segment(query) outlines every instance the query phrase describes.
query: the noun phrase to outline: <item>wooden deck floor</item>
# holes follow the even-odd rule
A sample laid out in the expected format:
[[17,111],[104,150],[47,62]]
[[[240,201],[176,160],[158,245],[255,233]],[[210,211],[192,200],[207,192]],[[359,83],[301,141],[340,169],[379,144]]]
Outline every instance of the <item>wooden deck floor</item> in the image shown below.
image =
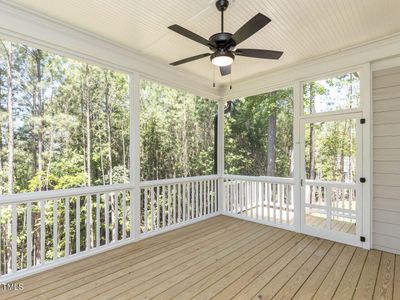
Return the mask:
[[24,291],[0,292],[0,299],[150,299],[273,299],[400,299],[400,256],[379,251],[368,251],[350,246],[249,222],[223,216],[219,216],[202,222],[116,249],[21,280],[24,285]]

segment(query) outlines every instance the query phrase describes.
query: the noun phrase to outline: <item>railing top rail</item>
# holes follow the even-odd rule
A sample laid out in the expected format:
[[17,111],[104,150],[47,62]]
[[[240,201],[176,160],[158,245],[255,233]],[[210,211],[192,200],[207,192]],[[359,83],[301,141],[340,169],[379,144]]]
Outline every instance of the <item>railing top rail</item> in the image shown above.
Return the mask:
[[166,179],[160,180],[144,181],[140,182],[139,186],[142,187],[148,187],[166,185],[181,183],[190,182],[202,181],[220,179],[219,175],[206,175],[204,176],[185,177]]
[[254,176],[236,175],[224,175],[223,177],[224,179],[233,180],[255,181],[260,182],[280,183],[289,184],[294,184],[294,179],[292,178],[277,177],[265,176]]
[[356,183],[337,182],[333,181],[312,180],[311,180],[305,180],[305,185],[309,185],[327,187],[346,188],[354,188],[356,187]]
[[[7,205],[19,203],[24,203],[45,200],[57,199],[78,196],[82,196],[100,193],[113,192],[124,190],[133,189],[134,185],[130,183],[128,184],[120,184],[89,187],[83,187],[60,190],[44,191],[5,195],[0,196],[0,205]],[[218,175],[210,175],[206,176],[201,176],[177,178],[169,179],[140,182],[139,187],[149,187],[154,186],[188,182],[210,180],[214,180],[220,178]]]
[[100,186],[88,187],[84,187],[74,188],[61,190],[57,190],[34,192],[24,193],[8,195],[4,195],[0,196],[0,205],[6,205],[10,204],[31,202],[35,201],[57,199],[69,197],[79,196],[83,196],[93,194],[110,192],[114,192],[133,188],[133,184],[117,184],[113,185]]

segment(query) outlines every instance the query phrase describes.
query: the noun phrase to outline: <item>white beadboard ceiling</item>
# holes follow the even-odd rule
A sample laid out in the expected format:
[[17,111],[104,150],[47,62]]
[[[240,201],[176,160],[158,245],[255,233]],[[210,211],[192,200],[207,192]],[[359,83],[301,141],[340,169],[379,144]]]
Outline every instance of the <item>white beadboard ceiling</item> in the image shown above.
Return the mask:
[[[268,16],[272,22],[248,40],[240,44],[240,48],[254,48],[278,50],[284,51],[282,58],[276,61],[237,57],[232,67],[232,81],[244,79],[292,64],[385,37],[400,32],[400,0],[231,0],[229,9],[225,14],[225,30],[232,33],[257,13],[260,12]],[[220,30],[220,16],[215,7],[214,0],[53,0],[15,0],[7,2],[16,3],[26,8],[132,49],[159,62],[167,64],[176,60],[207,52],[208,48],[182,37],[166,28],[170,25],[179,24],[207,38]],[[213,69],[210,60],[206,58],[177,67],[185,71],[198,75],[211,81],[213,76]],[[217,71],[216,82],[227,82],[229,75],[222,79]]]

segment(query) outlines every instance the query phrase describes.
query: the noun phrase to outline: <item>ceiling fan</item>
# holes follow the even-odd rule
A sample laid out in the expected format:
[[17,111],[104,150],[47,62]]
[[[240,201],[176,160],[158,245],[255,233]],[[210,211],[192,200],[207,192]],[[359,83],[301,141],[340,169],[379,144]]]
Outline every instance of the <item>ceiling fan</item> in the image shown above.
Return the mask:
[[168,27],[171,30],[192,40],[208,47],[214,53],[206,53],[193,56],[171,63],[172,66],[176,66],[210,56],[212,64],[220,68],[220,72],[222,76],[229,75],[231,72],[231,67],[236,55],[255,58],[268,59],[278,59],[282,56],[283,52],[279,51],[256,49],[236,49],[236,46],[253,35],[269,23],[271,20],[263,14],[259,13],[252,18],[233,34],[224,31],[224,11],[229,7],[229,0],[216,0],[216,7],[221,13],[221,32],[213,35],[208,40],[176,24]]

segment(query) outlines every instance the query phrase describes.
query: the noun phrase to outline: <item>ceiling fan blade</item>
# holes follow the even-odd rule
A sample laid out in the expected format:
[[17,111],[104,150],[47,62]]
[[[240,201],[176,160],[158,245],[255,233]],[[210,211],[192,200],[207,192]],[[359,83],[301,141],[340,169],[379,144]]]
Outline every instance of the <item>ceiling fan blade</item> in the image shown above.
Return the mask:
[[220,72],[222,76],[225,76],[230,74],[231,72],[231,65],[228,66],[220,67]]
[[281,51],[266,50],[258,49],[237,49],[234,51],[235,55],[242,56],[257,58],[266,59],[278,59],[282,56],[283,52]]
[[260,13],[259,13],[251,19],[240,28],[232,37],[232,38],[236,45],[237,45],[247,39],[268,24],[268,23],[272,21],[267,17],[264,15]]
[[210,56],[212,54],[207,53],[203,53],[205,54],[202,54],[190,57],[177,61],[170,63],[170,65],[175,66],[179,65],[193,61],[206,57]]
[[185,37],[204,45],[208,47],[216,48],[216,45],[212,42],[180,26],[175,24],[168,27],[171,30]]

